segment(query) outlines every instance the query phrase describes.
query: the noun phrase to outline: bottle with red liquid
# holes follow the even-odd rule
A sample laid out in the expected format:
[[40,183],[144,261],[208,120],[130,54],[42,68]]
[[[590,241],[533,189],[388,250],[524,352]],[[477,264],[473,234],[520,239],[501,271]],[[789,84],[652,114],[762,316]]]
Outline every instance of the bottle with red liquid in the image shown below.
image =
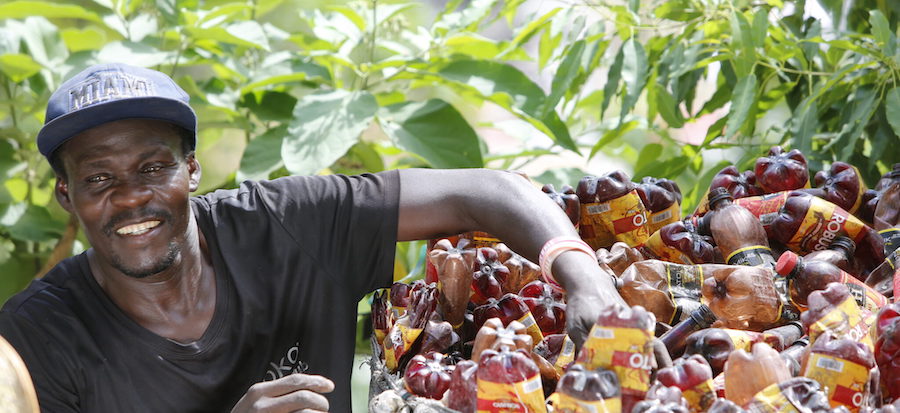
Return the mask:
[[446,362],[446,356],[437,352],[432,352],[425,354],[419,354],[413,357],[406,368],[403,379],[405,388],[411,393],[418,396],[436,400],[440,400],[449,388],[451,383],[451,375],[454,369],[454,365]]
[[878,313],[874,327],[873,335],[875,339],[874,348],[875,359],[881,374],[881,384],[886,393],[883,395],[889,399],[900,400],[900,303],[893,303]]
[[376,348],[381,346],[392,325],[392,321],[389,298],[387,289],[376,293],[373,295],[372,312],[373,334],[378,346]]
[[456,366],[451,375],[451,380],[444,400],[447,407],[462,413],[475,413],[477,404],[477,382],[476,378],[478,367],[478,363],[470,360],[463,360],[456,364]]
[[622,411],[631,411],[634,405],[643,398],[649,388],[651,368],[654,356],[651,343],[656,322],[655,317],[640,306],[626,307],[618,305],[610,305],[601,311],[581,350],[577,355],[576,362],[584,365],[589,369],[600,367],[613,370],[618,376],[622,390]]
[[651,234],[665,225],[681,220],[680,204],[682,199],[682,195],[677,183],[668,179],[648,177],[644,177],[636,188],[643,203],[649,212],[648,223],[648,229]]
[[864,196],[868,190],[856,166],[838,161],[833,163],[828,171],[820,171],[816,173],[814,179],[816,187],[801,189],[799,191],[822,198],[837,205],[847,211],[858,216],[860,209],[865,207]]
[[390,298],[391,310],[393,314],[393,319],[396,320],[405,315],[408,306],[410,302],[410,292],[412,289],[412,285],[399,282],[394,282],[390,289]]
[[455,327],[460,327],[463,323],[467,306],[471,292],[472,269],[475,261],[475,249],[470,247],[468,239],[460,239],[455,246],[447,239],[439,240],[429,254],[429,258],[437,272],[440,293],[439,306],[445,319]]
[[778,323],[792,321],[785,313],[785,308],[775,287],[772,270],[760,267],[736,266],[728,266],[728,271],[716,271],[704,279],[701,293],[707,304],[719,319],[721,326],[739,329],[761,331]]
[[676,359],[673,366],[661,369],[657,372],[656,379],[665,386],[673,386],[681,389],[684,398],[692,411],[707,411],[717,398],[714,390],[712,370],[706,360],[698,355],[694,355]]
[[586,176],[580,180],[576,192],[581,202],[581,220],[578,228],[582,238],[594,249],[607,248],[616,241],[622,241],[633,247],[642,245],[650,235],[647,219],[648,213],[637,191],[636,186],[623,171],[617,170],[599,177]]
[[527,332],[533,339],[533,344],[539,343],[543,338],[540,328],[537,323],[527,304],[517,294],[507,293],[499,300],[490,298],[487,303],[477,307],[473,310],[476,326],[482,326],[487,319],[495,318],[499,318],[505,326],[513,321],[517,321],[525,326]]
[[808,298],[809,309],[801,315],[801,321],[808,333],[810,342],[814,344],[818,337],[829,330],[838,336],[848,335],[852,340],[864,343],[869,347],[873,347],[872,339],[868,332],[870,324],[866,320],[864,311],[859,308],[846,285],[841,283],[831,283],[823,290],[819,290],[810,294]]
[[533,281],[522,288],[519,294],[522,300],[528,307],[541,331],[544,335],[564,333],[566,325],[566,305],[563,300],[563,296],[561,292],[540,281]]
[[500,262],[498,253],[495,249],[488,247],[477,248],[475,259],[474,270],[471,286],[473,293],[470,300],[477,305],[485,304],[489,298],[499,299],[503,294],[503,285],[509,277],[509,269]]
[[725,376],[725,397],[741,406],[748,404],[755,395],[771,385],[783,382],[791,378],[790,372],[778,353],[768,345],[761,343],[753,344],[751,353],[741,350],[737,350],[732,353],[726,363],[724,372]]
[[808,360],[805,365],[802,375],[817,381],[825,391],[830,401],[832,407],[844,406],[852,412],[858,412],[860,408],[865,407],[867,396],[867,385],[869,381],[870,371],[876,365],[871,348],[863,344],[847,338],[839,338],[828,332],[819,337],[809,350]]
[[769,149],[768,156],[758,158],[754,168],[757,184],[766,193],[773,193],[781,191],[799,189],[809,186],[809,173],[805,156],[797,149],[786,152],[779,146],[775,146]]
[[884,260],[883,241],[877,232],[849,213],[836,205],[821,198],[795,191],[790,194],[780,212],[763,223],[770,239],[775,239],[797,254],[804,255],[814,251],[826,249],[835,238],[842,235],[849,237],[857,244],[856,261],[860,266],[861,274],[853,274],[863,277]]
[[780,351],[785,347],[785,343],[791,343],[797,340],[803,332],[802,326],[794,323],[761,332],[732,329],[714,328],[704,329],[691,334],[686,340],[685,355],[699,355],[705,358],[712,369],[714,376],[718,376],[724,369],[724,365],[732,352],[738,350],[750,351],[753,345],[757,343],[764,343],[770,345],[773,349]]
[[831,263],[849,274],[858,274],[859,270],[855,264],[854,256],[856,248],[856,244],[849,237],[843,236],[839,236],[832,241],[826,249],[814,251],[804,256],[804,260],[811,261],[823,261]]
[[600,368],[592,369],[586,369],[581,365],[575,364],[566,371],[557,384],[556,391],[550,398],[554,407],[554,412],[565,413],[600,412],[618,412],[622,410],[621,391],[618,378],[615,373],[609,370]]
[[558,193],[552,184],[546,184],[540,189],[563,210],[574,226],[578,226],[580,219],[580,200],[574,189],[568,185],[564,185]]
[[525,350],[512,350],[503,346],[499,351],[491,350],[486,350],[482,353],[477,370],[477,411],[516,411],[542,413],[546,412],[539,368]]
[[807,298],[812,292],[825,289],[829,283],[836,282],[845,284],[860,307],[874,313],[890,302],[887,298],[851,275],[829,262],[819,260],[802,258],[793,252],[787,251],[779,258],[775,271],[787,278],[791,301],[799,308],[805,309],[807,305]]
[[702,304],[691,312],[688,318],[680,322],[659,338],[668,350],[670,355],[674,357],[680,356],[684,349],[688,337],[694,332],[708,328],[717,320],[716,316],[708,306]]
[[718,188],[710,192],[708,197],[711,210],[701,221],[700,233],[708,233],[712,235],[726,260],[726,264],[735,265],[759,266],[773,269],[775,261],[769,246],[766,232],[758,218],[745,208],[735,204],[733,196],[726,190],[722,188]]
[[666,225],[654,232],[640,250],[646,257],[681,264],[700,264],[716,262],[716,247],[712,236],[699,234],[694,223],[695,220],[687,219],[682,221],[677,221]]
[[575,355],[575,343],[565,334],[552,334],[546,336],[539,344],[535,346],[533,352],[544,358],[551,363],[560,375],[564,374],[567,368],[573,363]]
[[722,169],[713,177],[706,195],[703,196],[693,214],[695,216],[701,216],[709,211],[708,200],[708,193],[717,188],[725,188],[736,199],[753,196],[762,195],[764,191],[756,185],[756,178],[753,171],[740,172],[735,166],[731,165]]

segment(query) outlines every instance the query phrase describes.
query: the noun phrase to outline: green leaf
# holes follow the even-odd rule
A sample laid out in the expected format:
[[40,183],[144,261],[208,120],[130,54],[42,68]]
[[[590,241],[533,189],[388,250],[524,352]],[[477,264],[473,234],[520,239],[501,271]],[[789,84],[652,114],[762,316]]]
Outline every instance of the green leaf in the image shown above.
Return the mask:
[[603,100],[601,104],[600,113],[602,117],[613,97],[616,96],[619,89],[619,82],[621,78],[621,74],[624,56],[624,46],[619,49],[613,62],[608,71],[607,80],[604,89]]
[[299,101],[294,110],[294,118],[290,123],[287,136],[284,140],[281,152],[284,163],[289,172],[298,175],[307,175],[316,173],[328,167],[343,155],[357,142],[360,135],[370,124],[378,108],[374,96],[364,91],[351,92],[341,89],[330,91],[322,91],[308,95]]
[[737,133],[744,125],[747,121],[750,110],[754,103],[757,84],[757,80],[755,75],[752,73],[740,79],[737,84],[732,95],[731,104],[729,111],[725,134],[726,139],[729,139]]
[[0,70],[7,76],[15,82],[18,83],[38,73],[42,67],[29,56],[24,54],[5,54],[0,57]]
[[573,187],[577,186],[579,180],[589,173],[580,168],[574,167],[563,167],[561,168],[557,168],[549,169],[541,174],[533,178],[534,181],[543,184],[552,184],[555,188],[558,191],[562,190],[562,187],[567,185]]
[[236,176],[238,182],[246,180],[259,180],[268,179],[270,173],[280,168],[283,164],[281,153],[282,144],[288,133],[288,129],[287,125],[282,125],[278,127],[270,129],[261,135],[256,137],[249,142],[242,156],[239,169]]
[[768,10],[764,8],[759,8],[754,15],[752,25],[753,45],[757,48],[765,48],[765,40],[768,33]]
[[900,88],[894,88],[887,92],[886,98],[885,107],[888,122],[893,130],[896,137],[900,137]]
[[[657,163],[657,162],[663,151],[663,145],[656,143],[651,143],[644,146],[641,150],[638,156],[638,159],[634,167],[635,171],[645,170],[649,165]],[[635,179],[639,178],[639,176],[635,175]],[[642,172],[645,174],[648,172]]]
[[889,50],[892,35],[888,21],[884,15],[877,9],[870,10],[870,16],[869,21],[872,27],[872,33],[877,43],[881,45],[882,50],[885,55],[891,56],[895,54],[893,50]]
[[746,18],[742,13],[734,11],[731,15],[731,28],[732,32],[731,49],[735,56],[733,62],[735,71],[738,77],[746,76],[751,73],[752,67],[756,60],[756,52],[754,48],[752,31]]
[[277,91],[273,91],[269,90],[258,93],[248,94],[244,95],[238,106],[249,108],[261,121],[289,121],[292,117],[293,109],[298,99],[288,93]]
[[392,138],[398,146],[409,152],[419,155],[435,168],[463,168],[484,167],[477,134],[453,106],[439,99],[432,99],[424,102],[406,102],[381,108],[378,115],[379,123],[386,134]]
[[12,1],[4,4],[0,4],[0,19],[10,18],[11,19],[21,19],[31,16],[40,16],[48,18],[66,18],[88,20],[96,23],[103,24],[103,20],[97,14],[77,5],[71,5],[61,4],[54,2],[30,1]]
[[62,38],[69,50],[73,53],[86,50],[99,50],[107,41],[105,32],[95,27],[89,27],[84,29],[65,29],[60,32]]
[[544,116],[548,115],[550,111],[555,110],[556,105],[565,94],[574,79],[578,76],[582,59],[585,49],[585,44],[584,40],[578,40],[570,48],[564,59],[559,65],[552,81],[551,92],[544,105]]
[[268,41],[263,30],[257,22],[247,21],[234,24],[227,27],[213,27],[209,28],[187,27],[185,30],[188,35],[196,41],[212,41],[264,50],[269,51]]
[[680,0],[671,0],[662,3],[654,12],[655,16],[662,19],[667,19],[677,21],[689,21],[694,19],[703,15],[704,14],[689,6],[688,1]]
[[637,128],[639,125],[638,121],[632,120],[621,125],[606,132],[596,144],[592,148],[589,158],[592,158],[593,156],[607,145],[614,142],[629,132]]
[[518,48],[525,44],[529,40],[537,33],[541,30],[544,29],[552,17],[562,10],[561,8],[554,8],[537,19],[531,21],[525,26],[516,30],[516,35],[509,44],[509,48]]
[[58,238],[64,230],[64,224],[59,222],[54,221],[49,212],[45,207],[34,205],[28,205],[24,212],[15,223],[7,229],[11,237],[19,240],[39,242],[50,241]]
[[659,113],[669,126],[673,128],[681,128],[684,124],[684,119],[681,113],[678,102],[676,102],[673,96],[661,85],[655,83],[654,85],[657,102],[656,103]]
[[441,78],[452,81],[456,87],[475,90],[482,97],[511,111],[536,127],[564,148],[577,152],[577,147],[569,134],[567,127],[559,118],[555,111],[550,111],[547,116],[542,116],[546,97],[540,87],[519,70],[507,64],[489,61],[462,60],[453,62],[438,71]]
[[812,139],[816,131],[818,123],[818,106],[817,101],[806,97],[798,107],[792,119],[791,131],[793,136],[794,147],[804,153],[811,153],[812,149]]
[[622,118],[633,108],[639,97],[646,83],[648,63],[646,54],[641,44],[634,38],[632,38],[623,45],[623,54],[622,77],[626,87],[626,94],[623,100],[620,118]]

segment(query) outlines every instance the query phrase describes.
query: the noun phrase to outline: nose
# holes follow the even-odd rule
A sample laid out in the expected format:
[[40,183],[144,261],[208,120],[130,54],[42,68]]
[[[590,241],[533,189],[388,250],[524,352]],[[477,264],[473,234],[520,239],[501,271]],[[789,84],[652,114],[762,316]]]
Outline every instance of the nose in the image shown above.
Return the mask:
[[111,195],[111,200],[114,205],[123,208],[135,208],[140,207],[149,202],[153,195],[151,190],[145,185],[132,181],[126,181],[117,185]]

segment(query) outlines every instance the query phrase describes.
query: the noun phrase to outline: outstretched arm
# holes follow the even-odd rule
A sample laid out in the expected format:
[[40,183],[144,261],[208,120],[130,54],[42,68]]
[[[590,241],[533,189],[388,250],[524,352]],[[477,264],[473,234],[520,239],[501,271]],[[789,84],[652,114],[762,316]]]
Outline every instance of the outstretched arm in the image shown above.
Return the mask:
[[[577,232],[563,211],[547,197],[522,177],[510,172],[480,169],[444,170],[410,169],[400,171],[400,210],[398,229],[398,240],[429,239],[474,230],[485,231],[504,241],[510,248],[537,264],[541,248],[548,240],[561,236],[579,237]],[[551,272],[567,292],[568,330],[570,336],[579,348],[602,308],[613,303],[625,304],[616,291],[609,273],[601,269],[595,258],[581,252],[569,251],[561,254],[553,263]]]

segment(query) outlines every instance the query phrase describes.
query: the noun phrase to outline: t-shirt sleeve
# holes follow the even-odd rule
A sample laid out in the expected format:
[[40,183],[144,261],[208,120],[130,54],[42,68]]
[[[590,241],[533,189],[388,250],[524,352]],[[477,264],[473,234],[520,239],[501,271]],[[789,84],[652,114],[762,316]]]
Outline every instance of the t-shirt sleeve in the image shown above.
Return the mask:
[[259,195],[264,204],[271,208],[270,213],[279,219],[306,254],[317,260],[327,274],[357,293],[359,297],[377,288],[389,286],[392,280],[394,256],[396,246],[399,205],[399,174],[396,170],[378,173],[352,176],[341,175],[285,177],[269,181],[263,181],[258,184]]
[[63,347],[57,344],[61,338],[52,338],[43,330],[35,327],[34,320],[30,320],[25,316],[3,310],[0,314],[0,333],[16,350],[25,363],[30,375],[36,391],[41,412],[76,412],[80,411],[74,376],[76,370],[73,365],[74,357],[66,357]]

